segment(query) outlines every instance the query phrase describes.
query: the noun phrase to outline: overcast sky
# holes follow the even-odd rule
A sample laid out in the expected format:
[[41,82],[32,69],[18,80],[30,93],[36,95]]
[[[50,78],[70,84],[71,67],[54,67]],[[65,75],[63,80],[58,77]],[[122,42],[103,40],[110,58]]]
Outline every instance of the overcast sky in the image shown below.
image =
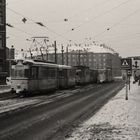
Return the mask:
[[[140,0],[7,0],[7,23],[8,23],[14,26],[14,28],[7,27],[7,46],[9,47],[12,45],[14,45],[16,49],[27,49],[31,46],[31,42],[25,40],[35,36],[46,36],[50,38],[50,42],[56,40],[60,44],[67,44],[69,39],[77,43],[84,43],[86,38],[92,38],[92,40],[109,45],[109,46],[117,51],[122,57],[131,56],[140,56]],[[43,23],[46,27],[41,27],[34,22],[39,22]],[[28,20],[24,23],[21,21],[24,17]],[[64,19],[68,19],[68,21],[64,21]]]

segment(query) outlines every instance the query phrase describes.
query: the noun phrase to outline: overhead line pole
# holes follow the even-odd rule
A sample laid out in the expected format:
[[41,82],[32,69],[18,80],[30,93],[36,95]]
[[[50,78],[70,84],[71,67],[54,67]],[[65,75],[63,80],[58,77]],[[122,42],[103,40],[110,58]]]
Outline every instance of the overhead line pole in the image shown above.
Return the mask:
[[62,50],[61,48],[62,56],[62,65],[64,65],[64,48],[62,44]]
[[67,62],[67,66],[68,64],[68,56],[69,54],[68,49],[68,45],[66,48],[66,52]]
[[56,41],[54,41],[54,45],[55,55],[55,62],[57,65],[57,48]]

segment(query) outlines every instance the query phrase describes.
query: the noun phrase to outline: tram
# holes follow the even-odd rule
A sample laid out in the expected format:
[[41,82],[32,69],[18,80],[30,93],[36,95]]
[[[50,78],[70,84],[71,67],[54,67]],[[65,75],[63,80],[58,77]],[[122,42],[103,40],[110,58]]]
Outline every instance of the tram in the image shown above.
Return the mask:
[[16,64],[14,65],[12,65],[11,76],[11,83],[12,93],[14,93],[18,95],[28,95],[32,93],[39,93],[39,92],[55,90],[58,88],[67,88],[73,86],[75,86],[75,69],[74,69],[70,66],[60,65],[44,62],[40,62],[36,60],[28,60],[24,59],[26,60],[16,60]]
[[112,70],[110,69],[98,69],[97,72],[98,73],[97,76],[97,83],[100,83],[109,82],[113,81]]

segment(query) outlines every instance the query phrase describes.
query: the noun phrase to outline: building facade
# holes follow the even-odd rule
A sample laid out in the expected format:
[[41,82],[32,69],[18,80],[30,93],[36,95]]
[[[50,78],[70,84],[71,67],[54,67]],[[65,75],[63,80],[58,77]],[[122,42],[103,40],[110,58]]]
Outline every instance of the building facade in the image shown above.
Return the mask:
[[[83,49],[74,50],[74,49],[68,52],[68,50],[65,51],[67,52],[63,52],[61,49],[62,52],[59,51],[55,56],[55,53],[44,53],[43,56],[39,55],[33,55],[35,56],[31,58],[38,59],[42,60],[43,59],[49,62],[54,63],[55,63],[55,57],[57,58],[57,64],[67,65],[72,66],[85,66],[90,68],[91,69],[111,69],[112,71],[112,75],[115,76],[121,76],[121,58],[118,53],[117,53],[114,51],[109,51],[104,49],[99,46],[96,47],[98,47],[98,51],[95,47],[95,50]],[[97,52],[94,52],[95,51]]]
[[6,0],[0,0],[0,84],[4,84],[6,81]]
[[7,48],[6,46],[6,67],[7,77],[10,77],[11,75],[11,66],[15,58],[15,49],[12,45],[11,48]]
[[[80,65],[90,67],[92,69],[111,69],[112,71],[112,75],[116,76],[120,76],[121,74],[121,59],[117,53],[109,53],[107,52],[97,53],[82,51],[72,51],[68,53],[57,53],[57,64],[61,64],[73,66],[77,66]],[[44,59],[50,62],[54,62],[55,64],[55,55],[53,52],[52,54],[48,54],[47,57],[44,54]],[[37,59],[43,59],[39,55]]]

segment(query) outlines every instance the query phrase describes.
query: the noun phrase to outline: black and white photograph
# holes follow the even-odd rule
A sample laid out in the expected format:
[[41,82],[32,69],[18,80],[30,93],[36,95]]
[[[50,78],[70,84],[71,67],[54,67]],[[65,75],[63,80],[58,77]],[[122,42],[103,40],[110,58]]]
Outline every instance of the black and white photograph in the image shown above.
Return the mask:
[[140,140],[140,0],[39,0],[0,0],[0,140]]

